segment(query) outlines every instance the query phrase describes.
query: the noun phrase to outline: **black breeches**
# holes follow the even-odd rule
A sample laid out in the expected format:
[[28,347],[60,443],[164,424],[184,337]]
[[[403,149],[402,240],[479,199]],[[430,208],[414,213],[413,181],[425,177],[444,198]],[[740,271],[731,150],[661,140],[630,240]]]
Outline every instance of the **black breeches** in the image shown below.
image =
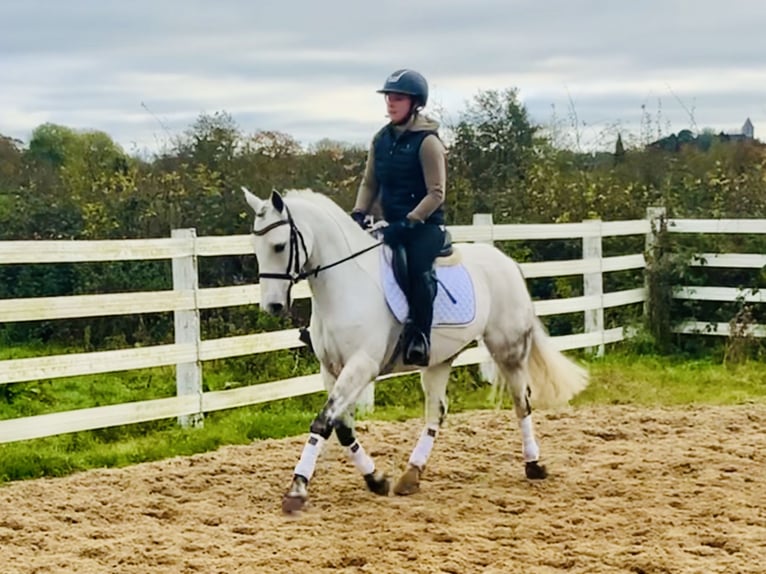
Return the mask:
[[432,269],[433,263],[443,246],[445,238],[445,232],[441,226],[430,224],[422,224],[416,226],[410,231],[404,244],[407,255],[408,265],[410,280],[414,277],[418,276]]
[[429,224],[421,224],[412,229],[404,245],[407,253],[409,284],[409,294],[408,301],[410,308],[410,318],[417,327],[428,337],[431,329],[433,310],[433,301],[436,294],[436,283],[432,264],[444,245],[445,233],[441,226]]

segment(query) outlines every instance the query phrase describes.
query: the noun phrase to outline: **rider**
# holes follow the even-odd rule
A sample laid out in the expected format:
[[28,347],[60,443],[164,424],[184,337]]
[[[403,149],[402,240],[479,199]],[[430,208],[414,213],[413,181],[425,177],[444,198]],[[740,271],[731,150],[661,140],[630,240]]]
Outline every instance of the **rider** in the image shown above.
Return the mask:
[[391,74],[378,92],[384,94],[390,122],[376,133],[369,150],[363,181],[358,192],[352,216],[360,225],[365,226],[365,218],[376,202],[380,203],[384,217],[389,224],[383,231],[383,242],[393,247],[402,245],[407,253],[409,288],[407,294],[410,316],[405,327],[404,363],[426,367],[429,361],[431,328],[436,284],[432,263],[444,245],[445,235],[443,206],[446,182],[446,150],[438,135],[439,123],[420,113],[428,101],[428,83],[421,74],[411,69],[399,69]]

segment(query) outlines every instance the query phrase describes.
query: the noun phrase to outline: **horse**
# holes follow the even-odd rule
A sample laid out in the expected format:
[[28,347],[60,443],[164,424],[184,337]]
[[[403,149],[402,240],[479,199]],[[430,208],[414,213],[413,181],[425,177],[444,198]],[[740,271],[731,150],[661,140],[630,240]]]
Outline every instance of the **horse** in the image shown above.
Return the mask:
[[[328,399],[309,427],[309,434],[293,473],[290,487],[282,496],[282,510],[287,514],[303,510],[308,500],[308,487],[324,444],[334,432],[371,492],[389,496],[392,480],[378,469],[357,438],[354,427],[354,405],[366,387],[380,375],[414,370],[402,362],[400,336],[404,327],[386,300],[383,278],[386,270],[385,247],[370,233],[364,230],[328,196],[308,189],[271,192],[270,199],[260,199],[243,187],[245,199],[254,214],[252,233],[254,254],[258,261],[261,308],[274,315],[290,309],[292,285],[307,279],[311,294],[310,334]],[[406,468],[392,489],[397,496],[417,493],[429,457],[447,412],[446,389],[452,363],[460,352],[475,342],[482,342],[490,354],[495,386],[499,396],[511,395],[521,434],[521,444],[526,478],[534,480],[547,478],[547,470],[540,462],[540,450],[534,434],[531,409],[564,405],[588,385],[588,371],[556,349],[536,314],[520,266],[492,244],[482,243],[460,243],[453,246],[460,265],[470,278],[473,294],[472,317],[461,324],[434,324],[429,366],[419,367],[425,399],[425,425],[413,449]]]

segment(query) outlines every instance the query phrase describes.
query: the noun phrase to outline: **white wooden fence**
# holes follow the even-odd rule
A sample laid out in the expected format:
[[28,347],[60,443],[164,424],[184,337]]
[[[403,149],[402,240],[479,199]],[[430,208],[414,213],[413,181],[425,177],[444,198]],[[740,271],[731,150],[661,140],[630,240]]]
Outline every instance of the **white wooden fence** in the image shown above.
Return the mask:
[[[175,230],[169,239],[93,241],[0,241],[0,264],[27,264],[172,259],[173,290],[0,300],[0,322],[35,321],[173,311],[175,319],[175,343],[141,348],[14,359],[0,361],[0,385],[162,366],[176,367],[177,395],[172,397],[68,411],[0,421],[0,443],[175,417],[183,424],[197,424],[204,413],[302,395],[322,390],[319,374],[315,374],[221,391],[202,392],[203,365],[205,361],[299,347],[297,329],[205,340],[201,340],[199,310],[259,303],[258,284],[211,288],[198,288],[197,261],[200,257],[252,254],[251,236],[197,237],[194,230]],[[605,345],[626,338],[625,327],[604,328],[604,309],[646,301],[644,286],[613,292],[603,292],[603,273],[645,268],[644,253],[602,257],[602,238],[618,236],[645,236],[647,246],[653,242],[651,219],[610,222],[593,220],[580,223],[527,225],[493,225],[490,216],[476,214],[473,226],[450,226],[454,241],[550,240],[580,238],[583,242],[583,259],[521,263],[526,278],[583,275],[583,296],[534,302],[539,316],[583,312],[585,332],[553,338],[558,349],[592,348],[603,354]],[[766,233],[766,220],[734,221],[706,221],[670,220],[670,231],[702,233]],[[708,265],[758,267],[766,264],[765,255],[704,254]],[[681,288],[678,297],[734,301],[738,294],[724,288]],[[480,346],[463,352],[455,362],[456,366],[479,363],[488,357]],[[695,322],[683,326],[682,332],[711,332]],[[305,283],[294,288],[294,297],[309,297]],[[725,334],[729,326],[723,324],[716,333]],[[763,327],[757,327],[757,334],[763,335]]]
[[[766,219],[735,220],[731,219],[701,220],[671,219],[668,223],[668,231],[673,233],[690,234],[741,234],[766,235]],[[750,303],[766,303],[766,292],[751,288],[740,289],[732,287],[708,286],[676,286],[673,296],[677,299],[729,302],[740,300]],[[693,258],[689,265],[701,267],[752,269],[766,269],[766,254],[762,253],[732,254],[726,253],[700,253]],[[675,331],[680,333],[729,336],[731,327],[728,322],[713,322],[688,320],[675,327]],[[766,325],[748,325],[745,332],[754,337],[766,337]]]

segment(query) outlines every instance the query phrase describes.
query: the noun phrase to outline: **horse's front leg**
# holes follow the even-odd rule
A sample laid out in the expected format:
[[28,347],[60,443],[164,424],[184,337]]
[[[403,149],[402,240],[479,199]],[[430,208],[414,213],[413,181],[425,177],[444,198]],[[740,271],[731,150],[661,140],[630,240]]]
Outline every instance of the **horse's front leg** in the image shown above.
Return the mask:
[[291,486],[283,498],[283,511],[289,513],[301,510],[308,499],[308,484],[314,473],[317,460],[326,441],[336,427],[341,429],[339,438],[348,443],[349,453],[353,462],[364,475],[370,489],[377,492],[385,487],[385,495],[388,490],[387,481],[383,484],[377,483],[384,478],[375,473],[374,464],[355,439],[351,427],[343,422],[344,415],[354,404],[364,388],[376,377],[379,371],[378,363],[364,353],[358,353],[350,358],[343,368],[334,385],[324,406],[310,426],[310,433],[299,460],[295,468]]
[[346,450],[348,458],[362,475],[369,490],[374,493],[384,496],[388,495],[390,490],[390,480],[386,474],[376,469],[373,459],[368,455],[355,435],[353,411],[349,410],[334,423],[335,432],[340,443]]
[[442,363],[425,369],[421,374],[421,384],[425,397],[425,425],[417,442],[410,456],[407,468],[398,481],[394,488],[394,493],[398,495],[407,495],[416,493],[420,487],[420,480],[434,445],[435,439],[447,413],[447,407],[446,390],[451,367],[451,363]]

